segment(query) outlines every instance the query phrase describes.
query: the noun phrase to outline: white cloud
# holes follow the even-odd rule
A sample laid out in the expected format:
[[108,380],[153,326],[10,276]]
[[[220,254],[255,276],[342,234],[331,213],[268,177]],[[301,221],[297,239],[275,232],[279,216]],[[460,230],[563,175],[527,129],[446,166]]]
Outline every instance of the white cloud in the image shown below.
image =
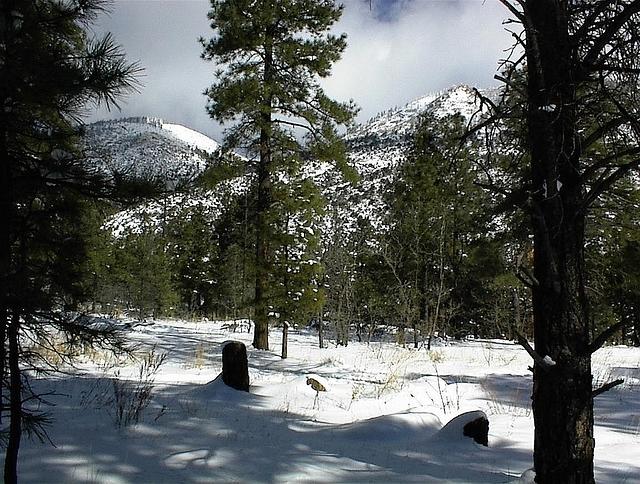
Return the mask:
[[[323,81],[328,94],[340,100],[354,99],[362,108],[358,119],[362,121],[382,110],[401,105],[419,96],[462,83],[485,87],[497,84],[492,79],[504,50],[510,45],[510,38],[501,24],[507,13],[497,0],[372,0],[372,10],[367,0],[347,0],[343,17],[334,30],[348,34],[348,46],[342,60],[334,66],[332,77]],[[112,15],[101,19],[97,31],[112,31],[132,60],[139,59],[146,68],[145,87],[141,93],[130,97],[120,113],[95,113],[92,118],[147,115],[162,117],[169,121],[186,125],[220,139],[222,130],[206,115],[203,91],[213,80],[214,66],[201,60],[197,37],[211,35],[206,16],[209,4],[206,0],[188,1],[120,1],[115,4]]]
[[484,2],[480,0],[451,1],[415,0],[397,3],[391,19],[382,22],[370,12],[367,2],[349,2],[338,28],[347,33],[349,45],[341,61],[335,66],[333,76],[325,83],[328,93],[341,99],[352,97],[362,108],[361,120],[387,108],[399,105],[430,92],[441,90],[455,84],[467,83],[480,87],[488,87],[494,84],[493,77],[499,60],[511,40],[501,24],[506,15],[504,9],[495,0]]

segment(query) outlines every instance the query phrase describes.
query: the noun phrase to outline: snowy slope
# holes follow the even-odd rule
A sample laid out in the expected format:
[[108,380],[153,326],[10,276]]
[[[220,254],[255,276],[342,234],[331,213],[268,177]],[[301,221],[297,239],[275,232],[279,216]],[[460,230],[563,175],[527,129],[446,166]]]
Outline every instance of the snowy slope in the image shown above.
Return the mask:
[[220,149],[220,144],[203,134],[181,125],[164,123],[162,125],[162,129],[168,131],[179,140],[194,148],[201,150],[209,154],[213,153]]
[[109,173],[118,172],[134,178],[166,180],[168,186],[194,179],[206,168],[208,156],[220,149],[218,143],[202,134],[180,125],[164,123],[162,119],[142,117],[96,122],[85,127],[85,145],[91,159]]
[[[481,107],[473,88],[460,84],[437,94],[431,94],[412,101],[400,108],[390,110],[379,114],[365,123],[351,130],[346,137],[351,161],[361,176],[359,185],[351,188],[348,198],[353,202],[348,205],[354,216],[369,219],[376,228],[383,228],[383,221],[385,212],[384,193],[396,176],[399,165],[406,159],[413,134],[422,115],[437,118],[459,113],[468,121]],[[323,180],[322,186],[331,187],[338,183],[338,179],[334,178],[334,185],[328,180]],[[333,199],[337,198],[329,193],[328,198]],[[492,94],[489,90],[482,93]]]
[[[473,89],[460,84],[438,94],[431,94],[412,101],[402,107],[386,111],[349,131],[345,137],[350,160],[360,177],[358,184],[347,183],[333,165],[326,163],[313,163],[306,167],[305,176],[311,178],[321,187],[329,205],[328,215],[323,224],[323,233],[330,237],[335,220],[341,220],[341,232],[345,234],[356,231],[358,219],[368,220],[377,228],[382,228],[385,212],[384,193],[396,176],[397,168],[407,155],[412,135],[421,115],[426,114],[437,118],[460,112],[467,120],[477,112],[480,104]],[[105,160],[141,176],[165,176],[172,183],[197,176],[206,164],[205,153],[214,153],[219,147],[218,143],[201,134],[179,125],[169,124],[154,118],[136,118],[92,124],[88,130],[88,145],[100,153],[106,153]],[[244,192],[242,180],[237,179],[224,183],[218,191],[197,191],[190,196],[178,195],[159,202],[153,202],[117,215],[108,225],[116,233],[138,229],[143,218],[159,220],[159,213],[184,217],[186,207],[200,205],[220,205],[216,200]],[[214,217],[220,212],[217,208],[212,213]]]
[[[432,350],[407,348],[382,340],[319,349],[314,330],[289,330],[289,359],[282,360],[276,351],[255,351],[244,323],[233,333],[233,325],[220,322],[157,321],[151,326],[136,326],[127,337],[140,344],[139,355],[166,354],[166,359],[153,379],[152,400],[136,425],[118,428],[113,383],[118,389],[139,380],[140,361],[113,361],[107,353],[88,353],[78,369],[54,378],[44,376],[34,383],[39,391],[55,390],[46,400],[56,405],[46,408],[54,419],[48,433],[56,446],[25,440],[20,451],[20,478],[23,483],[176,483],[223,482],[278,483],[282,482],[485,483],[530,482],[533,446],[530,357],[519,345],[508,341],[474,340],[441,344]],[[625,383],[595,399],[595,470],[598,483],[635,483],[640,473],[637,452],[640,442],[640,348],[605,347],[594,354],[594,387],[615,378],[625,378]],[[220,383],[221,349],[227,339],[245,342],[249,355],[250,393],[233,390]],[[488,448],[461,435],[461,422],[455,418],[465,412],[485,412],[490,422]],[[307,376],[322,377],[327,391],[317,394],[306,382]],[[269,336],[273,348],[280,348],[281,330],[274,329]]]

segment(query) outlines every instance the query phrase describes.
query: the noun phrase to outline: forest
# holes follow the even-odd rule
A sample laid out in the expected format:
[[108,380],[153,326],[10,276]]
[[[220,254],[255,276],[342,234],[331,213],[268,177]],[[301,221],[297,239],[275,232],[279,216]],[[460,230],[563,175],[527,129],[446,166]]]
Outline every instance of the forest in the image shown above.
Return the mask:
[[[89,27],[109,5],[101,0],[2,0],[0,27],[0,159],[0,340],[1,423],[5,483],[17,482],[19,451],[25,434],[47,442],[50,421],[39,379],[68,374],[89,350],[131,355],[127,331],[175,320],[248,330],[254,355],[269,354],[284,369],[297,344],[310,346],[300,335],[312,335],[318,350],[366,345],[377,342],[430,355],[448,342],[502,341],[525,352],[533,384],[534,466],[537,482],[594,482],[594,399],[625,382],[613,376],[594,382],[591,357],[605,345],[640,348],[640,166],[638,78],[640,71],[640,1],[576,2],[565,0],[501,0],[515,43],[501,62],[494,89],[458,85],[356,124],[356,103],[333,100],[321,86],[348,46],[348,36],[331,30],[346,8],[330,0],[212,0],[208,16],[212,37],[199,39],[203,61],[215,66],[215,76],[203,95],[203,109],[226,128],[224,140],[185,141],[185,128],[147,117],[85,124],[87,106],[116,107],[143,87],[143,66],[128,59],[111,34],[94,38]],[[155,374],[164,359],[151,352],[145,368]]]

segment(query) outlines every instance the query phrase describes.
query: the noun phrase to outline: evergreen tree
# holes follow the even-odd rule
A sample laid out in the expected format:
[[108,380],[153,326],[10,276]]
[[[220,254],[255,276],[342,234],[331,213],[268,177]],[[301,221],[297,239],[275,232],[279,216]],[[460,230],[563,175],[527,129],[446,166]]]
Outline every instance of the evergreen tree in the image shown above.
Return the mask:
[[[592,389],[591,355],[626,322],[621,321],[599,333],[592,332],[585,245],[587,241],[589,213],[606,192],[640,166],[638,155],[638,56],[640,52],[640,2],[633,0],[609,2],[576,2],[568,0],[500,0],[522,26],[524,35],[517,45],[525,50],[519,61],[504,63],[516,66],[509,73],[524,73],[522,112],[526,131],[528,167],[522,180],[514,180],[507,193],[529,216],[533,242],[532,272],[527,279],[531,287],[535,350],[522,338],[522,343],[534,360],[533,410],[535,427],[534,460],[537,482],[593,483],[594,479],[593,398],[611,386]],[[518,88],[511,78],[506,78],[506,92]],[[496,118],[504,119],[501,103]],[[560,439],[557,429],[564,429]]]
[[[318,84],[318,78],[328,76],[333,63],[338,60],[346,45],[345,36],[335,36],[327,32],[343,11],[330,0],[212,0],[209,16],[215,35],[211,40],[202,40],[204,59],[218,62],[217,82],[205,92],[209,99],[208,112],[219,122],[236,122],[227,132],[226,143],[228,147],[242,148],[248,156],[249,168],[255,176],[255,257],[254,347],[268,349],[268,316],[273,302],[270,290],[273,277],[274,249],[271,244],[274,233],[282,222],[273,208],[275,203],[274,182],[281,176],[295,176],[309,158],[332,161],[346,168],[346,157],[343,144],[336,132],[336,124],[350,123],[355,111],[352,104],[341,104],[328,98]],[[305,135],[304,143],[298,142],[301,135]]]
[[[426,118],[422,120],[416,132],[411,153],[403,165],[390,193],[389,230],[383,237],[381,254],[391,272],[398,303],[396,311],[404,326],[413,328],[416,348],[418,330],[425,330],[430,339],[434,333],[446,334],[449,330],[458,335],[476,333],[479,315],[477,308],[484,304],[483,288],[489,274],[494,274],[501,264],[497,249],[492,248],[493,259],[480,255],[490,247],[487,233],[491,226],[488,214],[489,199],[474,182],[476,175],[473,164],[477,148],[470,139],[463,145],[461,139],[465,129],[464,119],[459,115],[451,115],[440,119]],[[477,264],[491,272],[478,271]]]
[[141,228],[142,233],[130,234],[113,241],[115,246],[111,278],[120,290],[120,301],[126,301],[127,309],[135,310],[139,321],[143,321],[148,317],[156,317],[177,305],[178,299],[172,278],[170,262],[166,244],[163,238],[155,231],[155,227],[147,225]]
[[633,344],[640,347],[640,186],[636,177],[625,177],[612,192],[607,194],[594,206],[587,230],[587,248],[586,259],[592,308],[592,323],[595,331],[600,332],[620,321],[620,335],[618,341],[623,344]]
[[273,240],[274,248],[274,272],[275,290],[273,294],[274,306],[283,329],[282,358],[287,358],[287,340],[288,328],[310,320],[318,312],[320,303],[318,283],[320,276],[320,264],[318,260],[319,242],[319,221],[323,214],[323,201],[318,188],[310,179],[288,179],[280,180],[274,187],[275,198],[281,202],[274,208],[278,210],[278,219],[282,222]]
[[193,206],[188,211],[188,216],[174,218],[166,227],[167,250],[164,255],[169,265],[174,284],[179,294],[182,306],[190,317],[196,314],[205,315],[208,310],[213,310],[215,297],[215,289],[219,282],[218,260],[220,256],[220,247],[217,233],[211,230],[210,221],[201,206]]
[[3,0],[0,7],[0,237],[0,371],[2,416],[10,415],[3,477],[6,483],[17,483],[17,460],[23,426],[33,431],[40,420],[24,408],[22,402],[29,398],[30,386],[25,384],[26,375],[21,370],[32,353],[22,347],[21,337],[25,332],[45,336],[49,328],[56,327],[66,333],[92,338],[101,336],[61,311],[68,296],[76,291],[79,267],[83,254],[81,214],[83,196],[105,196],[105,181],[100,173],[86,169],[78,144],[78,121],[87,103],[94,102],[112,105],[119,96],[134,87],[137,67],[126,62],[122,53],[109,35],[99,40],[90,40],[85,29],[105,7],[103,0]]

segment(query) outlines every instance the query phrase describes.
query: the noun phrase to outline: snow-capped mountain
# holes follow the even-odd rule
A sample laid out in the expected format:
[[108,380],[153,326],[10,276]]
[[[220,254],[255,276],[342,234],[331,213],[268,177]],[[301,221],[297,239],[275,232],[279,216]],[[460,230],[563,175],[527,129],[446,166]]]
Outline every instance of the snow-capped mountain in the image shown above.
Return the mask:
[[[321,187],[329,205],[330,220],[324,221],[323,233],[333,232],[329,226],[337,219],[341,220],[341,230],[348,233],[357,229],[357,219],[367,219],[376,227],[382,228],[385,211],[384,192],[396,175],[398,167],[407,156],[411,139],[421,115],[439,118],[459,112],[466,120],[479,111],[480,102],[475,91],[468,86],[460,85],[436,94],[428,95],[409,102],[405,106],[383,112],[366,122],[351,129],[345,137],[349,150],[350,161],[361,177],[356,185],[345,181],[335,167],[327,163],[315,163],[308,166],[304,176],[311,178]],[[122,120],[95,123],[87,128],[87,146],[110,167],[139,176],[163,177],[170,183],[193,179],[206,167],[208,155],[220,148],[217,142],[183,126],[165,123],[157,118],[130,118]],[[143,221],[152,223],[170,216],[183,217],[184,211],[198,207],[215,218],[222,212],[225,201],[244,192],[244,179],[233,179],[222,184],[215,190],[196,189],[192,194],[177,194],[159,202],[150,202],[138,208],[121,212],[107,224],[116,234],[130,230],[138,231]]]
[[[364,123],[351,130],[345,138],[349,141],[367,139],[374,136],[379,140],[384,140],[388,141],[399,140],[413,133],[421,115],[426,114],[439,118],[457,113],[468,119],[478,111],[479,104],[476,93],[473,88],[465,85],[458,85],[438,93],[430,94],[416,99],[399,108],[391,109],[380,113]],[[484,94],[491,91],[479,91]]]
[[[385,212],[384,191],[397,175],[397,169],[406,158],[412,138],[421,116],[431,116],[437,119],[458,113],[468,120],[480,110],[481,104],[476,92],[470,86],[458,85],[436,94],[430,94],[412,101],[401,107],[382,112],[369,120],[349,131],[346,137],[351,161],[361,176],[361,181],[356,187],[352,187],[350,195],[350,205],[356,215],[370,220],[375,227],[382,227]],[[492,91],[480,91],[483,95],[496,96]],[[327,179],[320,186],[330,186]]]
[[120,173],[135,178],[165,180],[168,186],[173,186],[182,182],[190,181],[202,173],[207,165],[209,156],[217,151],[220,147],[217,142],[200,133],[180,125],[166,123],[160,118],[138,117],[96,122],[85,127],[84,139],[89,156],[97,166],[100,166],[109,173]]

